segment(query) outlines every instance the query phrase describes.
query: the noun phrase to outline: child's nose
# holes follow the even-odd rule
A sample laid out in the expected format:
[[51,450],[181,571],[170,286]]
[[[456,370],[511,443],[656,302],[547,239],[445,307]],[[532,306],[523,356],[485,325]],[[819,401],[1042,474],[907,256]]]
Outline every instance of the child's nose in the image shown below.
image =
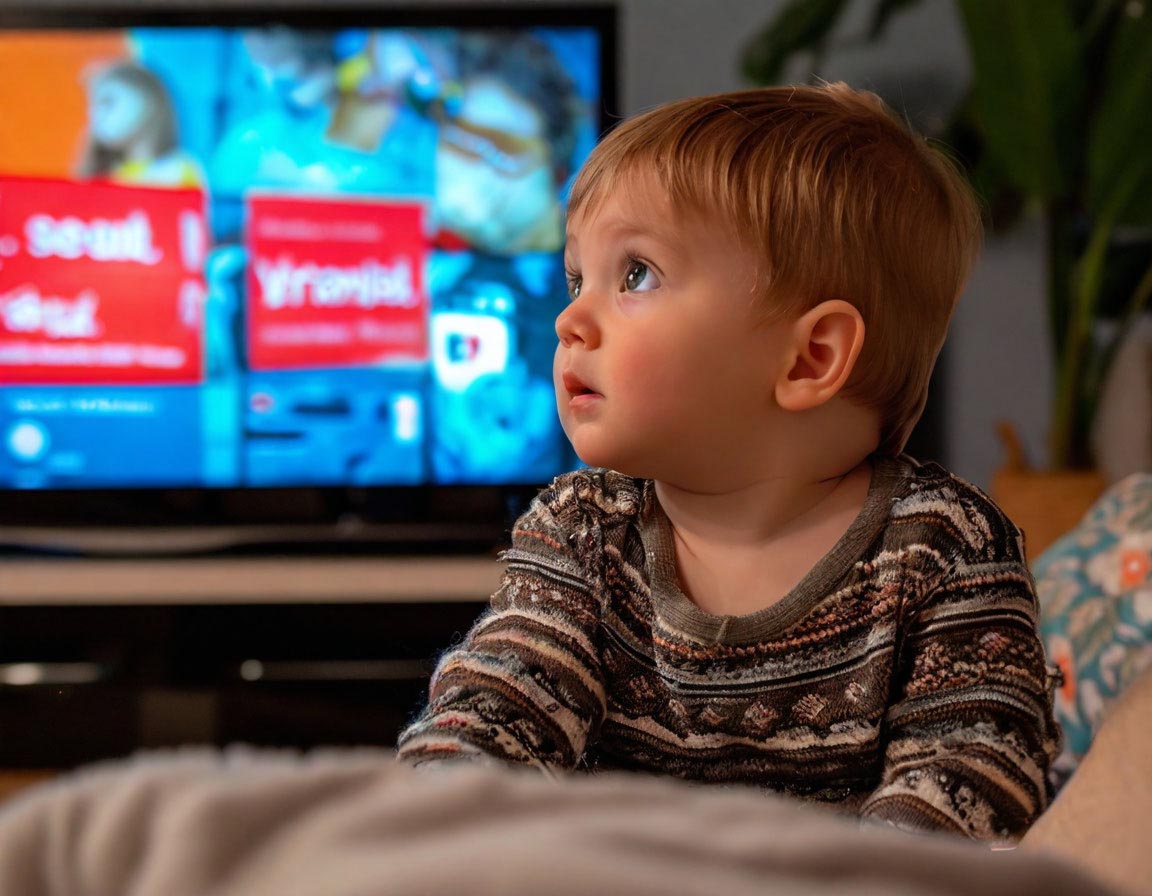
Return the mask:
[[584,302],[579,298],[572,301],[557,317],[555,327],[560,343],[567,349],[577,343],[581,343],[584,348],[590,349],[595,348],[598,343],[598,329],[590,314]]

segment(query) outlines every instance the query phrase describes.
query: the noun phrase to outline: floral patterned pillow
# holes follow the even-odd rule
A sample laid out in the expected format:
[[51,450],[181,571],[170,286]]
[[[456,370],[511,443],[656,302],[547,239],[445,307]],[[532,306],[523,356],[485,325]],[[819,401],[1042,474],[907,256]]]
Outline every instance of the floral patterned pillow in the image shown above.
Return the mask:
[[1058,787],[1069,777],[1088,748],[1110,704],[1143,669],[1152,664],[1152,474],[1140,473],[1128,477],[1106,491],[1078,525],[1037,558],[1033,568],[1041,610],[1041,631],[1050,660],[1060,667],[1064,681],[1055,694],[1055,713],[1064,730],[1064,746],[1052,774]]

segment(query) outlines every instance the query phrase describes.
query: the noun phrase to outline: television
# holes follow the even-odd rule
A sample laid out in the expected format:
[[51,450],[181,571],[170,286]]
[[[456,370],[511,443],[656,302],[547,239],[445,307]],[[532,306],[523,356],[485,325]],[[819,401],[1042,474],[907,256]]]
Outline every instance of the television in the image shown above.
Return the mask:
[[27,7],[0,11],[0,546],[85,551],[84,531],[132,531],[131,550],[162,550],[173,530],[217,532],[205,545],[220,549],[219,527],[266,533],[255,541],[371,542],[438,549],[494,543],[539,486],[578,463],[557,421],[551,379],[555,316],[566,301],[562,256],[564,202],[571,180],[615,109],[615,12],[612,6],[323,7]]

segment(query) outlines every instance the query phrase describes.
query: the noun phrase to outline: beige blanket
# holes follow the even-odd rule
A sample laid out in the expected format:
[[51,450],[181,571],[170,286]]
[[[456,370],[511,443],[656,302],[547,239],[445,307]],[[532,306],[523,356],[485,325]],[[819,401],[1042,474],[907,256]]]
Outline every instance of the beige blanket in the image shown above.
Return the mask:
[[370,894],[566,894],[819,896],[850,893],[889,896],[1098,896],[1108,889],[1050,858],[880,829],[864,830],[825,811],[744,790],[704,789],[666,780],[608,775],[557,781],[489,766],[415,772],[379,752],[331,752],[306,756],[235,749],[147,755],[122,763],[93,767],[25,793],[0,807],[0,895],[11,896],[366,896]]

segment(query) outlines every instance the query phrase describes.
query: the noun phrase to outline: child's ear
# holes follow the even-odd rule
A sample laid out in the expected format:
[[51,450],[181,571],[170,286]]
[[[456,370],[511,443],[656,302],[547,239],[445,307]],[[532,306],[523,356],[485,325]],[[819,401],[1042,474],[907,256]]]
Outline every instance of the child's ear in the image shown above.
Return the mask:
[[859,310],[844,300],[829,300],[820,304],[799,318],[793,325],[786,349],[787,361],[775,387],[775,399],[784,410],[800,411],[818,407],[836,395],[848,380],[864,344],[865,326]]

